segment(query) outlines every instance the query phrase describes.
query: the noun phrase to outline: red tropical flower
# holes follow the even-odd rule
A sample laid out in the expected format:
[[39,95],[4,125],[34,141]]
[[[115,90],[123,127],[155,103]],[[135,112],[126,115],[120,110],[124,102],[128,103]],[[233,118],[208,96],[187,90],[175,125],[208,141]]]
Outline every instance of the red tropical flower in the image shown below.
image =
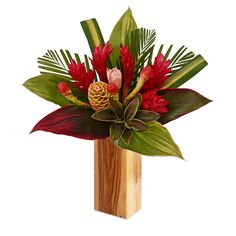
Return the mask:
[[135,62],[131,53],[128,48],[128,46],[122,45],[121,49],[120,47],[120,52],[121,62],[123,66],[123,81],[124,85],[123,90],[123,97],[124,99],[127,95],[131,86],[131,83],[133,78],[135,66]]
[[107,77],[106,70],[107,72],[107,64],[108,58],[112,51],[113,50],[110,44],[110,42],[108,42],[103,46],[101,45],[95,48],[93,54],[93,59],[91,59],[91,62],[93,66],[96,70],[100,78],[100,80],[106,83],[108,82]]
[[72,92],[70,88],[67,83],[63,82],[59,82],[58,85],[58,92],[64,96],[66,97],[67,96],[71,94],[72,94]]
[[[142,92],[144,92],[148,90],[156,88],[160,88],[162,87],[165,80],[168,79],[167,74],[171,72],[171,68],[168,68],[171,62],[169,61],[171,60],[164,61],[164,55],[162,54],[160,54],[156,56],[156,57],[153,65],[145,67],[143,69],[141,73],[144,71],[149,78],[148,79],[142,88]],[[145,69],[148,67],[149,69],[145,71]]]
[[111,94],[113,95],[117,94],[119,90],[116,84],[114,83],[109,83],[107,87],[107,91]]
[[141,108],[145,110],[150,110],[159,113],[164,113],[168,112],[168,110],[166,106],[167,104],[168,106],[169,102],[161,97],[162,96],[157,95],[158,89],[156,88],[151,90],[150,90],[142,94],[142,101]]
[[89,85],[93,82],[95,76],[93,71],[90,69],[87,73],[86,71],[85,64],[83,63],[76,63],[76,61],[72,59],[70,64],[68,66],[68,72],[74,81],[73,84],[79,88],[79,90],[81,90],[85,92],[89,91],[88,90]]

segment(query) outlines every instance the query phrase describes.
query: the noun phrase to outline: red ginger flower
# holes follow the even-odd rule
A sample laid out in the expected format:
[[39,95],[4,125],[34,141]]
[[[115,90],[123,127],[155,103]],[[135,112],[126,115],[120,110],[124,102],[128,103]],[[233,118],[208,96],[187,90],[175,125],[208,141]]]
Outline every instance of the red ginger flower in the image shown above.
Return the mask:
[[110,42],[108,42],[103,46],[101,45],[95,48],[93,54],[93,58],[91,61],[91,62],[93,66],[97,72],[99,76],[101,81],[107,83],[108,83],[106,71],[107,71],[107,64],[108,58],[112,51],[113,50],[110,44]]
[[114,83],[109,83],[107,87],[107,91],[111,94],[113,95],[117,94],[119,90],[116,84]]
[[142,94],[142,101],[141,108],[145,110],[150,110],[159,113],[164,113],[168,112],[168,110],[165,106],[169,104],[169,102],[161,97],[162,96],[157,95],[157,93],[158,89],[156,88],[151,90],[150,90]]
[[72,94],[72,92],[70,88],[67,83],[63,82],[59,82],[58,85],[58,92],[64,96],[66,97],[67,96],[71,94]]
[[[156,88],[160,88],[162,87],[165,80],[169,78],[166,75],[171,72],[171,68],[168,68],[171,62],[169,61],[171,60],[164,61],[164,55],[162,54],[158,54],[155,59],[154,64],[150,66],[144,67],[140,74],[141,77],[142,75],[142,74],[148,77],[148,81],[144,84],[142,88],[142,92],[144,92],[148,90]],[[148,67],[148,71],[147,69]]]
[[90,69],[87,73],[86,70],[84,63],[76,63],[76,61],[72,59],[70,64],[68,66],[68,72],[69,74],[75,82],[72,83],[80,89],[78,90],[81,90],[87,93],[89,85],[93,82],[95,76],[93,71]]
[[128,48],[128,46],[122,45],[121,49],[120,47],[120,52],[121,62],[123,66],[123,81],[124,85],[123,90],[123,100],[127,95],[131,86],[131,83],[133,78],[135,66],[135,62],[131,53]]

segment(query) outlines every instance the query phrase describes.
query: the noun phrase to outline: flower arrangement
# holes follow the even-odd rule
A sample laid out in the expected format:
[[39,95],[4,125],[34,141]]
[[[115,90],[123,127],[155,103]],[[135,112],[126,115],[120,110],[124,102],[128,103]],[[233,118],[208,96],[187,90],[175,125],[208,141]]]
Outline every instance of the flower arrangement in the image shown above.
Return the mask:
[[127,149],[145,155],[174,156],[182,158],[181,151],[173,140],[169,132],[163,125],[195,110],[207,104],[210,100],[190,89],[178,88],[205,67],[207,63],[201,55],[195,55],[192,51],[188,52],[184,45],[173,53],[173,45],[165,48],[160,44],[158,51],[154,53],[154,44],[156,37],[156,31],[142,28],[138,28],[129,8],[117,22],[108,40],[105,44],[100,28],[95,18],[81,22],[82,28],[87,38],[92,54],[90,58],[85,54],[83,62],[77,53],[72,54],[67,50],[49,50],[37,60],[42,74],[26,81],[23,85],[32,92],[49,101],[57,104],[62,107],[40,120],[32,130],[32,132],[40,130],[58,134],[62,134],[84,139],[95,140],[110,137],[114,144],[123,149]]

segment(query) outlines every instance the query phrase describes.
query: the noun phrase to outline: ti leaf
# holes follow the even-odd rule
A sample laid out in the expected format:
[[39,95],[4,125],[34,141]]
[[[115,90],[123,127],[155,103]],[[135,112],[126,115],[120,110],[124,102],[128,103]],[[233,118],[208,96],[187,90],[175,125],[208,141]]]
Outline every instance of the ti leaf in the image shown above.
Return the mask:
[[109,123],[98,121],[91,118],[92,113],[93,115],[93,110],[89,109],[81,108],[77,106],[66,106],[55,111],[51,113],[39,121],[32,130],[31,133],[39,130],[49,132],[71,136],[78,138],[90,140],[107,138],[109,135]]
[[140,120],[136,119],[130,119],[132,120],[128,120],[127,123],[129,127],[137,131],[144,131],[148,129],[144,122]]
[[118,140],[115,141],[115,143],[119,142],[119,140],[121,140],[121,142],[125,144],[129,144],[131,140],[132,136],[131,135],[131,129],[125,129],[125,130],[122,135],[120,139]]
[[110,122],[114,122],[118,119],[117,118],[113,111],[108,109],[104,110],[103,110],[95,112],[92,116],[92,118],[99,121]]
[[167,113],[163,113],[158,121],[163,124],[167,123],[178,118],[191,112],[211,102],[212,101],[193,90],[189,89],[184,89],[178,88],[180,89],[165,89],[158,92],[158,96],[159,95],[163,96],[163,98],[169,101],[169,104],[167,105],[168,111]]
[[119,139],[123,134],[126,128],[126,126],[122,123],[112,123],[110,126],[110,136],[113,141]]
[[126,121],[133,119],[133,118],[136,114],[140,106],[140,97],[142,96],[136,96],[126,107],[124,113],[124,117]]
[[131,129],[131,134],[132,138],[127,143],[123,138],[123,137],[116,141],[115,142],[119,147],[137,152],[144,155],[157,156],[175,156],[181,158],[183,158],[180,150],[173,140],[168,130],[159,123],[160,122],[155,121],[148,124],[148,130],[144,131],[138,131]]
[[[43,74],[53,74],[60,75],[66,78],[70,78],[69,74],[68,73],[68,68],[67,66],[70,62],[73,57],[72,56],[68,50],[61,50],[58,52],[55,50],[48,50],[42,57],[38,58],[38,66],[41,70],[40,73]],[[81,62],[80,61],[79,55],[75,53],[74,56],[74,57],[77,62]]]
[[120,101],[114,100],[111,96],[109,99],[109,103],[111,108],[117,117],[119,119],[123,119],[124,115],[124,112],[122,103],[118,102]]
[[78,89],[74,86],[70,80],[64,77],[59,75],[49,74],[43,74],[45,75],[40,75],[32,78],[26,81],[23,85],[25,87],[34,93],[42,98],[46,99],[46,100],[62,106],[73,104],[72,102],[67,99],[58,92],[58,87],[57,87],[59,82],[66,82],[70,87],[73,93],[78,99],[82,101],[87,102],[87,98],[86,94],[83,93],[78,91]]
[[137,25],[132,15],[132,12],[130,8],[121,16],[121,17],[116,24],[113,29],[109,40],[113,48],[113,51],[110,57],[111,58],[111,62],[113,67],[117,65],[117,61],[119,60],[119,53],[120,45],[125,43],[125,40],[126,36],[130,34],[132,30],[136,29],[137,27]]
[[137,114],[136,112],[135,118],[140,120],[146,123],[149,122],[155,121],[159,119],[160,118],[160,114],[152,111],[146,110],[138,110]]

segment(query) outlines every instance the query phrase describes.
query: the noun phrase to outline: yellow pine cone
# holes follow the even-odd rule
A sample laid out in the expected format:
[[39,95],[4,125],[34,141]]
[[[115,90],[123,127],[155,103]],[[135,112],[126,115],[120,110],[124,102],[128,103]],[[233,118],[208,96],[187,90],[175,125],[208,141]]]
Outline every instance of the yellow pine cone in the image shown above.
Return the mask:
[[93,110],[96,111],[102,110],[108,108],[109,104],[109,100],[110,94],[107,90],[107,86],[109,85],[101,81],[100,81],[90,84],[90,85],[88,89],[88,99]]

